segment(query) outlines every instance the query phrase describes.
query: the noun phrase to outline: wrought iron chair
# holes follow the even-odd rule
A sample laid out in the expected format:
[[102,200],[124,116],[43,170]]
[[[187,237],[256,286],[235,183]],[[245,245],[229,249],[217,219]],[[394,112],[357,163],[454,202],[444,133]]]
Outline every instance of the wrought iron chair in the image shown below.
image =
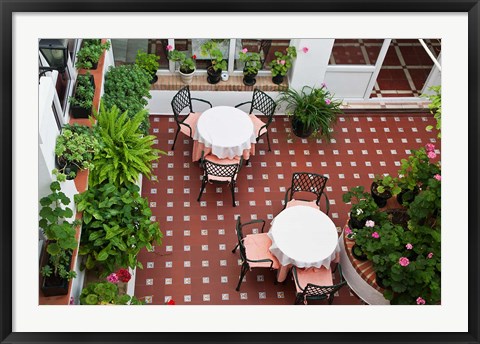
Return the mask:
[[[278,259],[268,250],[272,243],[267,233],[264,233],[265,221],[260,219],[241,224],[240,216],[237,216],[236,229],[238,243],[232,251],[234,254],[239,247],[240,251],[240,256],[242,261],[241,272],[238,284],[235,291],[239,291],[243,279],[247,272],[253,268],[267,268],[271,270],[278,269],[280,266]],[[246,226],[250,226],[262,223],[261,233],[251,234],[244,236],[243,229]]]
[[[329,210],[329,201],[328,197],[324,191],[328,178],[325,176],[319,174],[307,172],[295,172],[292,176],[292,184],[287,190],[285,196],[285,202],[284,209],[291,206],[300,205],[305,205],[314,207],[320,210],[320,199],[322,195],[325,197],[326,203],[326,213],[328,216]],[[314,199],[308,199],[309,196]]]
[[202,194],[207,182],[213,183],[228,184],[230,187],[232,195],[233,207],[235,207],[235,193],[236,179],[239,171],[243,163],[243,157],[237,157],[233,159],[221,159],[211,154],[204,156],[203,150],[200,161],[200,166],[202,167],[204,172],[203,176],[201,189],[197,201],[200,201]]
[[[256,133],[256,141],[258,142],[261,136],[266,134],[267,138],[268,146],[268,151],[271,151],[268,129],[273,119],[273,117],[277,104],[272,98],[262,91],[258,89],[254,89],[252,100],[235,105],[236,108],[247,104],[251,104],[249,115],[254,125],[254,129]],[[258,111],[265,117],[266,121],[265,123],[253,113],[254,109]]]
[[[185,86],[177,92],[177,94],[172,98],[171,104],[173,111],[175,121],[177,125],[177,128],[174,141],[172,147],[173,152],[178,135],[180,131],[186,135],[193,139],[194,134],[196,129],[196,124],[201,114],[202,113],[194,112],[192,105],[192,100],[200,101],[210,105],[210,109],[212,105],[209,101],[202,99],[196,98],[192,98],[190,94],[189,86]],[[189,113],[182,115],[181,112],[188,107]]]
[[[307,304],[308,300],[323,300],[328,299],[328,303],[332,304],[336,292],[346,284],[346,282],[343,277],[342,272],[341,265],[338,263],[333,271],[323,267],[320,269],[300,269],[294,266],[292,268],[292,274],[295,282],[296,290],[296,295],[295,304]],[[337,268],[339,271],[340,280],[337,284],[333,284],[333,279],[332,275]]]

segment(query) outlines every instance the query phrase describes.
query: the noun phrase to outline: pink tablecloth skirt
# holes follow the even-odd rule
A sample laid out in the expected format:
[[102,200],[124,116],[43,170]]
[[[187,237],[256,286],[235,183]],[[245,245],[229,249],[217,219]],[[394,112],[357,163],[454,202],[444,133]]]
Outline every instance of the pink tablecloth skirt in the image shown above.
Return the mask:
[[[204,155],[207,155],[211,153],[211,147],[207,147],[202,143],[197,140],[194,140],[192,152],[192,161],[194,162],[198,161],[201,157],[202,150],[203,152],[204,150]],[[244,160],[248,160],[250,157],[250,155],[255,155],[255,143],[251,143],[251,148],[249,149],[244,149],[243,154],[243,156]]]

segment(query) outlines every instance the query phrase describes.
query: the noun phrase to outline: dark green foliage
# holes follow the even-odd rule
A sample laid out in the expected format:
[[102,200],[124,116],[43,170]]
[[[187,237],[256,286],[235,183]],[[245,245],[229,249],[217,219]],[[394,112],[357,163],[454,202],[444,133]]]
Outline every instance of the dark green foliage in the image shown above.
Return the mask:
[[88,69],[92,69],[93,65],[98,62],[103,52],[110,49],[110,42],[101,43],[101,39],[85,39],[82,41],[82,45],[80,49],[77,53],[76,58],[77,59],[75,64],[76,68],[81,69],[79,68]]
[[119,295],[118,285],[107,282],[98,282],[96,283],[91,283],[81,291],[80,297],[80,305],[106,305],[110,304],[121,305],[141,305],[145,304],[145,302],[138,300],[135,296],[131,296],[127,294]]
[[69,97],[69,101],[71,105],[78,106],[87,109],[91,109],[93,105],[93,101],[95,92],[95,88],[91,81],[90,77],[90,73],[83,75],[79,75],[77,76],[75,92],[74,96]]

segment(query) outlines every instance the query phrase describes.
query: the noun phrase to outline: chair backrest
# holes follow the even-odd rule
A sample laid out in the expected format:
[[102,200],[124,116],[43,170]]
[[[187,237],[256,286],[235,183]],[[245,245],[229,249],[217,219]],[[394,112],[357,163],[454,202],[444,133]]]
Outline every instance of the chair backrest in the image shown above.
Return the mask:
[[244,235],[243,237],[242,226],[240,216],[238,216],[237,219],[236,226],[236,230],[238,242],[238,246],[240,251],[240,256],[243,262],[248,263],[247,261],[246,252],[245,245],[244,247],[243,241]]
[[185,86],[176,93],[171,102],[172,109],[174,114],[174,117],[177,122],[182,122],[182,120],[180,120],[180,114],[184,109],[188,107],[189,109],[189,113],[185,115],[187,115],[193,112],[191,97],[190,93],[189,86]]
[[277,106],[276,102],[272,98],[262,91],[258,89],[255,89],[253,95],[250,113],[253,113],[253,110],[257,110],[261,112],[267,119],[267,125],[270,124],[273,118],[273,115]]
[[206,159],[202,159],[202,164],[204,171],[204,176],[208,178],[208,175],[218,177],[229,178],[232,183],[235,179],[235,177],[239,170],[243,159],[241,158],[238,163],[232,164],[218,164],[213,162]]
[[308,192],[312,193],[316,195],[316,202],[318,206],[320,198],[323,193],[326,184],[328,180],[327,177],[319,174],[306,172],[297,172],[292,174],[292,182],[290,192],[290,200],[294,199],[294,193]]
[[321,297],[325,295],[329,295],[334,293],[339,290],[342,286],[346,284],[346,283],[345,279],[340,283],[335,285],[327,286],[319,286],[314,284],[308,283],[303,292],[304,297],[308,298],[311,297]]

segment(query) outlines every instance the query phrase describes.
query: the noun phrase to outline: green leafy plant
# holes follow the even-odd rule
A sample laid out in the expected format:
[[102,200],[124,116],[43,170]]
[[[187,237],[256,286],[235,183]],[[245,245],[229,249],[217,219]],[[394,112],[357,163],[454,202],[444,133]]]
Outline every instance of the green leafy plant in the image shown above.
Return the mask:
[[292,118],[292,125],[295,124],[302,126],[306,130],[313,130],[313,134],[330,140],[331,136],[330,129],[337,121],[339,115],[343,113],[340,106],[343,102],[332,100],[331,94],[323,84],[320,89],[308,86],[304,86],[300,91],[290,88],[282,92],[281,90],[278,102],[286,104],[285,110],[287,115]]
[[398,179],[389,175],[381,176],[377,175],[374,179],[374,183],[375,181],[377,185],[376,191],[380,194],[382,194],[386,192],[390,192],[393,195],[397,195],[401,190],[401,189],[398,185]]
[[276,58],[272,60],[269,64],[273,78],[278,75],[285,76],[287,72],[293,65],[293,61],[297,56],[297,52],[295,46],[291,46],[286,49],[285,53],[278,51],[277,50],[274,54]]
[[196,55],[192,55],[192,56],[187,58],[186,54],[183,52],[176,50],[170,45],[167,46],[168,53],[167,58],[172,61],[180,63],[179,64],[179,71],[185,74],[190,74],[194,72],[196,68]]
[[377,219],[377,214],[379,214],[379,210],[378,206],[374,201],[370,193],[364,191],[364,186],[357,186],[350,189],[350,190],[342,195],[343,202],[347,203],[351,202],[350,216],[355,218],[359,221],[369,220],[373,219]]
[[98,268],[103,277],[115,271],[118,267],[143,268],[142,264],[137,259],[138,253],[144,248],[151,251],[153,243],[161,244],[162,233],[159,228],[158,222],[153,222],[150,218],[152,214],[147,198],[141,198],[138,185],[130,183],[119,186],[112,183],[105,183],[90,188],[81,194],[74,195],[78,211],[83,211],[83,223],[79,254],[86,257],[85,268],[90,269]]
[[202,44],[201,49],[201,55],[210,57],[211,62],[211,66],[215,72],[219,70],[221,71],[227,69],[227,62],[223,59],[223,55],[221,51],[218,46],[217,42],[213,40],[209,40]]
[[159,158],[159,154],[165,154],[165,152],[153,148],[155,136],[151,135],[146,136],[140,131],[139,126],[145,116],[145,110],[138,112],[133,118],[129,119],[126,112],[120,114],[120,110],[115,106],[107,110],[101,103],[95,127],[100,143],[100,148],[93,161],[93,167],[90,171],[89,178],[89,185],[93,186],[108,182],[118,186],[128,183],[135,183],[141,173],[150,178],[152,169],[151,164]]
[[57,181],[53,181],[50,186],[51,194],[40,199],[41,209],[39,213],[40,217],[39,226],[42,230],[44,235],[49,241],[46,250],[49,255],[48,263],[41,268],[41,272],[42,276],[47,277],[54,276],[69,280],[77,276],[75,271],[70,271],[70,262],[73,250],[77,248],[76,231],[75,229],[80,223],[76,220],[69,222],[69,218],[73,217],[73,211],[68,207],[70,200],[61,190],[61,184]]
[[[422,95],[422,97],[424,97],[428,98],[431,102],[428,106],[436,121],[436,128],[438,131],[437,137],[441,139],[441,114],[442,110],[441,99],[441,86],[433,86],[428,89],[431,90],[435,93],[434,94],[426,95]],[[426,130],[432,130],[433,126],[430,125],[426,127]]]
[[87,109],[91,109],[93,105],[93,101],[95,92],[95,87],[92,83],[91,79],[91,75],[88,71],[85,75],[78,75],[77,78],[75,91],[74,95],[69,97],[69,101],[72,106],[76,106],[81,107]]
[[[100,147],[97,139],[91,127],[75,124],[73,125],[67,124],[63,128],[61,133],[56,140],[55,153],[57,156],[58,161],[61,166],[59,170],[54,170],[54,174],[57,175],[57,180],[64,181],[66,177],[65,172],[66,174],[65,168],[70,165],[74,165],[79,169],[92,169],[94,156],[98,153]],[[76,173],[71,171],[70,177],[75,177]]]
[[115,284],[107,282],[97,282],[93,283],[89,283],[86,287],[82,289],[80,296],[80,304],[83,305],[142,305],[146,303],[138,299],[134,296],[131,296],[127,294],[120,295],[118,286]]
[[[105,76],[104,93],[102,100],[106,108],[110,108],[115,105],[122,113],[128,111],[128,116],[133,117],[147,106],[148,103],[147,98],[151,98],[150,90],[150,86],[151,75],[134,63],[133,65],[124,65],[116,67],[111,67]],[[147,136],[149,127],[148,112],[142,112],[144,116],[140,125],[140,130]]]
[[76,61],[75,66],[79,69],[92,69],[93,65],[98,62],[101,56],[105,50],[109,50],[111,45],[109,40],[102,44],[101,39],[84,39],[81,47],[76,56]]
[[155,75],[159,67],[159,63],[160,57],[154,54],[149,54],[143,51],[139,50],[138,50],[136,55],[135,64],[147,72],[148,75]]
[[248,48],[243,48],[239,54],[239,58],[244,64],[244,68],[243,70],[244,74],[249,74],[256,75],[261,67],[261,57],[259,53],[252,52],[248,52]]

